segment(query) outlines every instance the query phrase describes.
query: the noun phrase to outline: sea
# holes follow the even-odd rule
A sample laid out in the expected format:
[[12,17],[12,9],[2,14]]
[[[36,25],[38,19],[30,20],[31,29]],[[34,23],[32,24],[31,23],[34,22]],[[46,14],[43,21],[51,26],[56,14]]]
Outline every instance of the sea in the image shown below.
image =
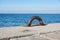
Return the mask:
[[[60,14],[0,14],[0,27],[9,27],[22,26],[26,26],[27,25],[29,20],[30,20],[30,18],[34,16],[38,16],[41,17],[44,23],[44,24],[48,25],[46,24],[56,23],[60,23]],[[35,19],[36,20],[33,20],[31,25],[34,24],[39,24],[39,21]]]

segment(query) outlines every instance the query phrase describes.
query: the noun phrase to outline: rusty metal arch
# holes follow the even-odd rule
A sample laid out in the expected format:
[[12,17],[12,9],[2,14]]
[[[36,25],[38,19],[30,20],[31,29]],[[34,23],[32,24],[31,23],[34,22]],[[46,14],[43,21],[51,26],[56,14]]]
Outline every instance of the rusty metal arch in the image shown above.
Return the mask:
[[33,16],[28,22],[27,26],[29,26],[30,27],[32,23],[33,20],[37,19],[39,21],[39,25],[42,25],[40,26],[46,25],[42,22],[44,21],[38,16]]

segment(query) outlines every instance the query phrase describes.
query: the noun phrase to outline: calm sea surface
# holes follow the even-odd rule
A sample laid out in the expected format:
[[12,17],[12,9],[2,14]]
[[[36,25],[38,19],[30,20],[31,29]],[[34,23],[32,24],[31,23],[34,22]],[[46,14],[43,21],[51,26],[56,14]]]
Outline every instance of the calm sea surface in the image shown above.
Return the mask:
[[[42,21],[46,24],[55,23],[60,23],[60,14],[0,14],[0,27],[5,27],[18,26],[26,26],[28,22],[29,19],[33,16],[39,16],[44,20]],[[36,20],[35,20],[31,23],[34,24],[38,24],[40,23]]]

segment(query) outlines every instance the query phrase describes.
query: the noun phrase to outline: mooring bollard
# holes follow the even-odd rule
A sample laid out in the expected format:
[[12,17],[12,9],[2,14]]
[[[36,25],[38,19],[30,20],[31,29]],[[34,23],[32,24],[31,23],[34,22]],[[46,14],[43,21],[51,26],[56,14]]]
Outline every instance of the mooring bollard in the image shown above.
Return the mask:
[[28,22],[27,26],[30,27],[31,27],[32,22],[35,18],[36,19],[40,22],[39,23],[37,26],[44,26],[46,24],[44,24],[42,19],[38,16],[33,16]]

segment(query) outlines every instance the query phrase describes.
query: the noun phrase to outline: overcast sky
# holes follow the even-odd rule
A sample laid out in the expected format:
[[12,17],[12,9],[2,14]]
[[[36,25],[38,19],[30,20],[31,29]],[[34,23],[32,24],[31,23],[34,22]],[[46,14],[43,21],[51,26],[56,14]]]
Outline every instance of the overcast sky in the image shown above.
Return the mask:
[[60,0],[0,0],[0,13],[60,13]]

